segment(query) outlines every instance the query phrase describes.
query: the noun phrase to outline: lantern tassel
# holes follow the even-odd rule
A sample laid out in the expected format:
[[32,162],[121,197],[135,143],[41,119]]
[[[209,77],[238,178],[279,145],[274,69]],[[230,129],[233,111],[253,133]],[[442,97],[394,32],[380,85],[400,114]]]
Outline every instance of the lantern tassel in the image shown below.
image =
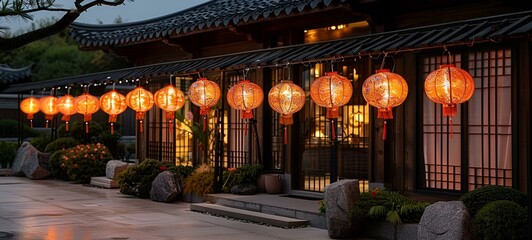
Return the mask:
[[453,130],[453,126],[452,117],[449,117],[449,123],[450,137],[452,140]]
[[33,128],[33,121],[34,120],[30,119],[30,128]]
[[69,123],[70,122],[66,121],[65,131],[68,132],[69,130]]
[[172,119],[169,119],[168,122],[170,133],[173,133],[173,123]]
[[48,128],[49,126],[49,120],[46,120],[45,128]]
[[203,116],[203,132],[207,131],[206,130],[206,127],[207,123],[206,116]]
[[383,131],[382,139],[385,140],[386,140],[387,130],[387,124],[386,120],[384,120]]
[[111,122],[110,125],[111,135],[115,134],[114,133],[114,123]]
[[331,129],[332,135],[332,140],[336,140],[336,136],[335,125],[333,118],[331,121],[331,127],[332,131]]
[[246,137],[247,133],[247,122],[244,122],[244,134]]
[[89,131],[89,129],[88,122],[85,122],[85,128],[87,135]]
[[143,130],[143,121],[141,120],[140,119],[139,124],[140,131],[142,134]]
[[287,128],[285,124],[284,129],[284,144],[286,145],[288,140],[287,137],[288,139],[287,134]]

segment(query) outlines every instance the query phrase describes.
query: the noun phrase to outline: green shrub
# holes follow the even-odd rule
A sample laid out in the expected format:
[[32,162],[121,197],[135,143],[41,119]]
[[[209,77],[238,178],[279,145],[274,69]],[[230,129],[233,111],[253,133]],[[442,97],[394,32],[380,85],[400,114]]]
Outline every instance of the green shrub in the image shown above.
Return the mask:
[[102,144],[98,143],[96,144],[78,145],[74,147],[67,149],[62,156],[62,161],[65,167],[68,179],[80,183],[89,183],[91,177],[105,175],[105,170],[107,162],[112,159],[112,157],[108,149]]
[[[15,120],[7,119],[0,119],[0,129],[2,129],[2,131],[0,131],[0,138],[10,138],[19,137],[19,122]],[[22,127],[22,134],[20,137],[23,139],[29,137],[35,137],[39,135],[39,133],[37,130],[30,128],[27,124],[23,124]]]
[[224,183],[221,189],[225,192],[230,192],[230,190],[233,186],[241,184],[248,184],[246,183],[256,184],[259,177],[263,169],[262,165],[247,165],[236,168],[230,168],[223,172],[223,181]]
[[425,210],[429,203],[416,201],[409,199],[398,193],[385,190],[382,191],[374,190],[370,192],[361,193],[361,197],[360,199],[351,210],[350,215],[353,220],[363,223],[373,220],[387,221],[393,224],[412,223],[418,223]]
[[517,190],[508,187],[498,186],[486,186],[464,194],[459,200],[463,202],[468,209],[471,216],[475,216],[478,210],[488,203],[493,201],[500,200],[509,200],[519,204],[522,206],[527,206],[527,196],[523,193]]
[[200,165],[192,174],[185,179],[183,192],[188,193],[194,193],[200,195],[204,195],[212,192],[214,179],[214,173],[213,168],[205,164]]
[[120,192],[124,194],[136,196],[142,198],[149,198],[150,196],[151,185],[153,181],[160,172],[160,169],[162,165],[160,162],[152,159],[146,159],[138,165],[130,166],[124,171],[118,175],[118,182],[120,186]]
[[171,166],[166,170],[179,174],[177,175],[183,179],[187,179],[186,178],[191,175],[194,170],[195,169],[191,166],[184,166],[180,165],[178,166]]
[[63,138],[58,138],[55,140],[49,143],[48,144],[46,147],[44,152],[49,153],[53,153],[59,150],[64,150],[78,145],[79,143],[77,140],[71,137],[61,137]]
[[48,167],[52,176],[53,177],[64,180],[68,180],[68,176],[66,170],[63,160],[63,154],[67,151],[65,150],[57,150],[52,153],[49,159],[48,163]]
[[51,138],[49,134],[42,134],[34,138],[30,141],[31,145],[35,147],[38,150],[42,152],[44,152],[49,142],[50,144]]
[[475,237],[479,239],[491,240],[506,239],[528,239],[527,222],[527,209],[515,202],[508,200],[497,200],[488,203],[479,209],[473,221],[473,232]]
[[12,166],[16,156],[18,144],[12,142],[0,141],[0,164],[2,168],[7,168]]
[[80,143],[85,144],[94,143],[98,142],[97,137],[101,135],[103,131],[103,129],[100,123],[96,121],[91,121],[88,126],[89,126],[89,131],[88,133],[89,137],[87,137],[85,122],[81,121],[74,121],[69,123],[69,131],[67,132],[64,124],[60,125],[57,130],[58,137],[72,137],[80,141]]

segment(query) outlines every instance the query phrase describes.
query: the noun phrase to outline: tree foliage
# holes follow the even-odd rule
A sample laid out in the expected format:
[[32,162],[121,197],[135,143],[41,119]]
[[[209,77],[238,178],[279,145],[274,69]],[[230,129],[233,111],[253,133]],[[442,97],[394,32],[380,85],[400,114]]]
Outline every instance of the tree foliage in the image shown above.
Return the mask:
[[[74,0],[74,8],[66,8],[56,3],[55,0],[4,0],[0,2],[0,18],[21,18],[27,20],[33,20],[32,13],[41,12],[63,12],[64,14],[61,18],[49,25],[43,26],[19,35],[11,37],[7,36],[0,36],[0,51],[16,49],[30,43],[53,35],[59,33],[65,29],[79,17],[81,13],[93,7],[102,5],[107,6],[117,6],[123,4],[125,0],[89,0]],[[4,31],[7,27],[1,27]]]

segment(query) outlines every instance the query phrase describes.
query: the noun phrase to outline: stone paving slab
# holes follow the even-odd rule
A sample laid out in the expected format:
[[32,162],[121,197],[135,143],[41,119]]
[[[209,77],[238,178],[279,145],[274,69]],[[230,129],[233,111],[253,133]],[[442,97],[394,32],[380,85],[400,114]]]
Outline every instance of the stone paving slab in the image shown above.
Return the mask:
[[148,199],[140,199],[121,194],[115,189],[100,189],[58,180],[32,180],[22,177],[0,176],[0,237],[6,236],[0,239],[81,239],[93,240],[126,239],[130,240],[139,239],[145,240],[188,239],[291,239],[295,240],[304,239],[329,239],[326,230],[309,227],[305,228],[286,229],[232,220],[190,211],[190,204],[182,202],[170,203],[164,203],[154,202]]

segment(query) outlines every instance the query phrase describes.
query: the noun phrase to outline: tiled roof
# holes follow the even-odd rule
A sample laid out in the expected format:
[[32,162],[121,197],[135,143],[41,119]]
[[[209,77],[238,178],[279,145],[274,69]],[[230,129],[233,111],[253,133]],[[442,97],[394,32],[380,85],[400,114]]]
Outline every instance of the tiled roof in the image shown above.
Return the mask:
[[174,34],[177,35],[210,29],[223,28],[233,25],[245,24],[278,17],[282,16],[299,14],[305,12],[313,11],[328,7],[338,3],[346,2],[346,0],[213,0],[185,10],[161,17],[139,22],[109,25],[94,25],[78,23],[71,24],[70,35],[82,46],[114,46],[139,42],[154,39],[159,39],[167,37]]
[[28,79],[31,75],[31,66],[23,67],[25,68],[14,69],[5,64],[0,64],[0,84],[9,84],[22,80]]
[[465,45],[492,42],[496,43],[508,38],[525,37],[530,37],[532,30],[532,11],[510,14],[417,28],[369,35],[311,44],[305,44],[259,50],[205,58],[176,61],[116,70],[79,76],[69,77],[39,82],[13,85],[2,92],[9,93],[18,93],[31,90],[78,84],[96,83],[126,79],[147,78],[157,76],[198,71],[241,69],[248,67],[269,66],[277,64],[281,65],[289,63],[306,63],[335,57],[340,58],[354,57],[367,54],[398,51],[411,51],[419,49],[440,48],[444,45]]

